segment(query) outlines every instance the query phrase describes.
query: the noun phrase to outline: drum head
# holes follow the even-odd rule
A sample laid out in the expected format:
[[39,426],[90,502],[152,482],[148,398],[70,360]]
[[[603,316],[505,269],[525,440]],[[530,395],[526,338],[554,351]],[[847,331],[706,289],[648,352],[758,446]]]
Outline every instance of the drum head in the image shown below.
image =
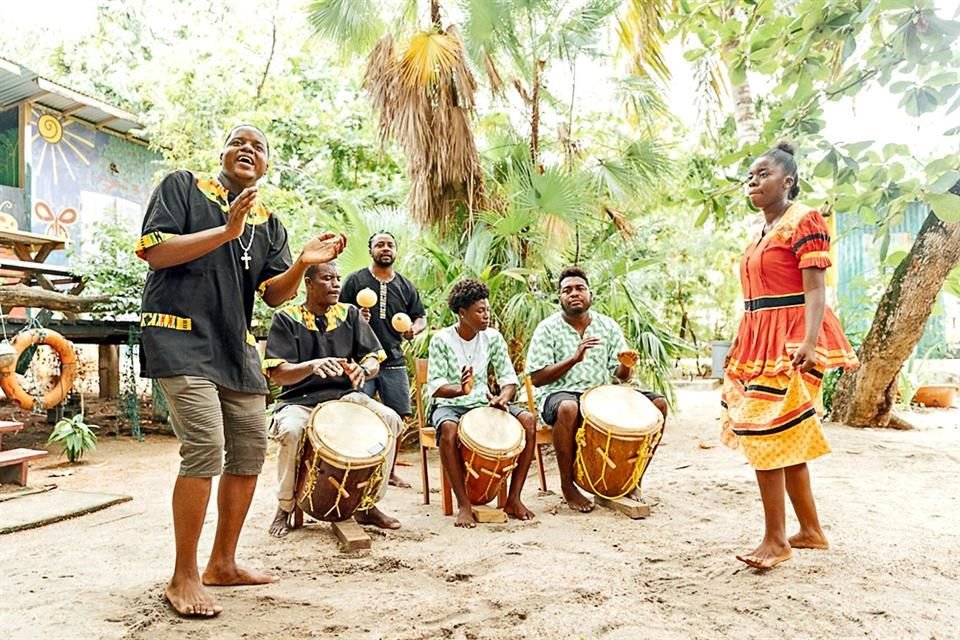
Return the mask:
[[465,444],[475,450],[485,450],[499,452],[508,452],[523,448],[524,435],[523,428],[519,421],[508,412],[491,407],[479,407],[467,412],[460,421],[459,430],[459,436]]
[[590,390],[583,394],[580,401],[581,413],[588,422],[613,433],[628,435],[642,435],[656,430],[662,422],[662,414],[645,396],[633,387],[622,385],[605,385]]
[[313,446],[320,452],[327,452],[340,459],[363,461],[384,456],[391,439],[389,430],[382,420],[371,410],[360,405],[343,401],[332,401],[316,407],[311,416],[307,432]]

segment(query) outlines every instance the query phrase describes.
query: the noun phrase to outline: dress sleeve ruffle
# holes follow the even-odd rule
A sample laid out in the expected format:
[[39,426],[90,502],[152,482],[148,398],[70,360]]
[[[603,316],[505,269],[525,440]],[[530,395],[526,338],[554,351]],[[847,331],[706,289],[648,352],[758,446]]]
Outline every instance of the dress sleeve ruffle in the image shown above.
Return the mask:
[[813,268],[826,269],[832,265],[829,255],[830,243],[831,239],[827,225],[821,214],[815,210],[811,210],[808,214],[803,217],[797,225],[791,239],[791,246],[799,262],[799,269]]

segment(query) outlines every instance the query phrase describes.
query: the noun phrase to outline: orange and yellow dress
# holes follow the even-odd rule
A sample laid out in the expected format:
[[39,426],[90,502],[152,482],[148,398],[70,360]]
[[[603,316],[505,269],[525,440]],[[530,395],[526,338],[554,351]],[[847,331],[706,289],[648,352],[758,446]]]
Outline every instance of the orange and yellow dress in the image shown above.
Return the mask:
[[754,469],[770,470],[802,463],[828,453],[830,449],[821,429],[821,386],[824,370],[832,368],[856,368],[859,363],[833,311],[827,305],[816,346],[817,366],[803,375],[791,365],[791,356],[805,338],[804,293],[801,269],[829,267],[829,231],[821,213],[794,202],[767,234],[754,240],[747,248],[740,265],[740,278],[744,297],[745,311],[725,374],[722,401],[724,407],[721,440],[732,448],[741,448]]

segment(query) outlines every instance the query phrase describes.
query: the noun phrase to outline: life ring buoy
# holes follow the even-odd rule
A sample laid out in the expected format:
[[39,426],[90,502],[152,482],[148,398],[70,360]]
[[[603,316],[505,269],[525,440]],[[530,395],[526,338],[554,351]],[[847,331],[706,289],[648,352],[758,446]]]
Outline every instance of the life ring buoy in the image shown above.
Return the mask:
[[[46,329],[31,329],[18,333],[11,342],[16,354],[12,364],[0,370],[0,387],[8,398],[25,410],[42,410],[60,405],[71,389],[76,376],[77,360],[73,345],[58,332]],[[23,351],[30,346],[42,344],[51,347],[58,355],[61,365],[60,377],[54,388],[47,392],[42,399],[33,397],[21,387],[16,372],[16,365]]]

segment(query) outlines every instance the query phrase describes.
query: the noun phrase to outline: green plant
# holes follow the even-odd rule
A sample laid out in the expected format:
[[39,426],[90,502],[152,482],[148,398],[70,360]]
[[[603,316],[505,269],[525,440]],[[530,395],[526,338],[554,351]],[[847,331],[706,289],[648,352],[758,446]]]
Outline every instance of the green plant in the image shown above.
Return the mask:
[[86,424],[82,412],[70,418],[64,418],[57,422],[51,434],[48,439],[47,444],[56,443],[63,447],[63,451],[71,463],[79,461],[84,453],[95,450],[98,436],[92,431],[99,426]]

